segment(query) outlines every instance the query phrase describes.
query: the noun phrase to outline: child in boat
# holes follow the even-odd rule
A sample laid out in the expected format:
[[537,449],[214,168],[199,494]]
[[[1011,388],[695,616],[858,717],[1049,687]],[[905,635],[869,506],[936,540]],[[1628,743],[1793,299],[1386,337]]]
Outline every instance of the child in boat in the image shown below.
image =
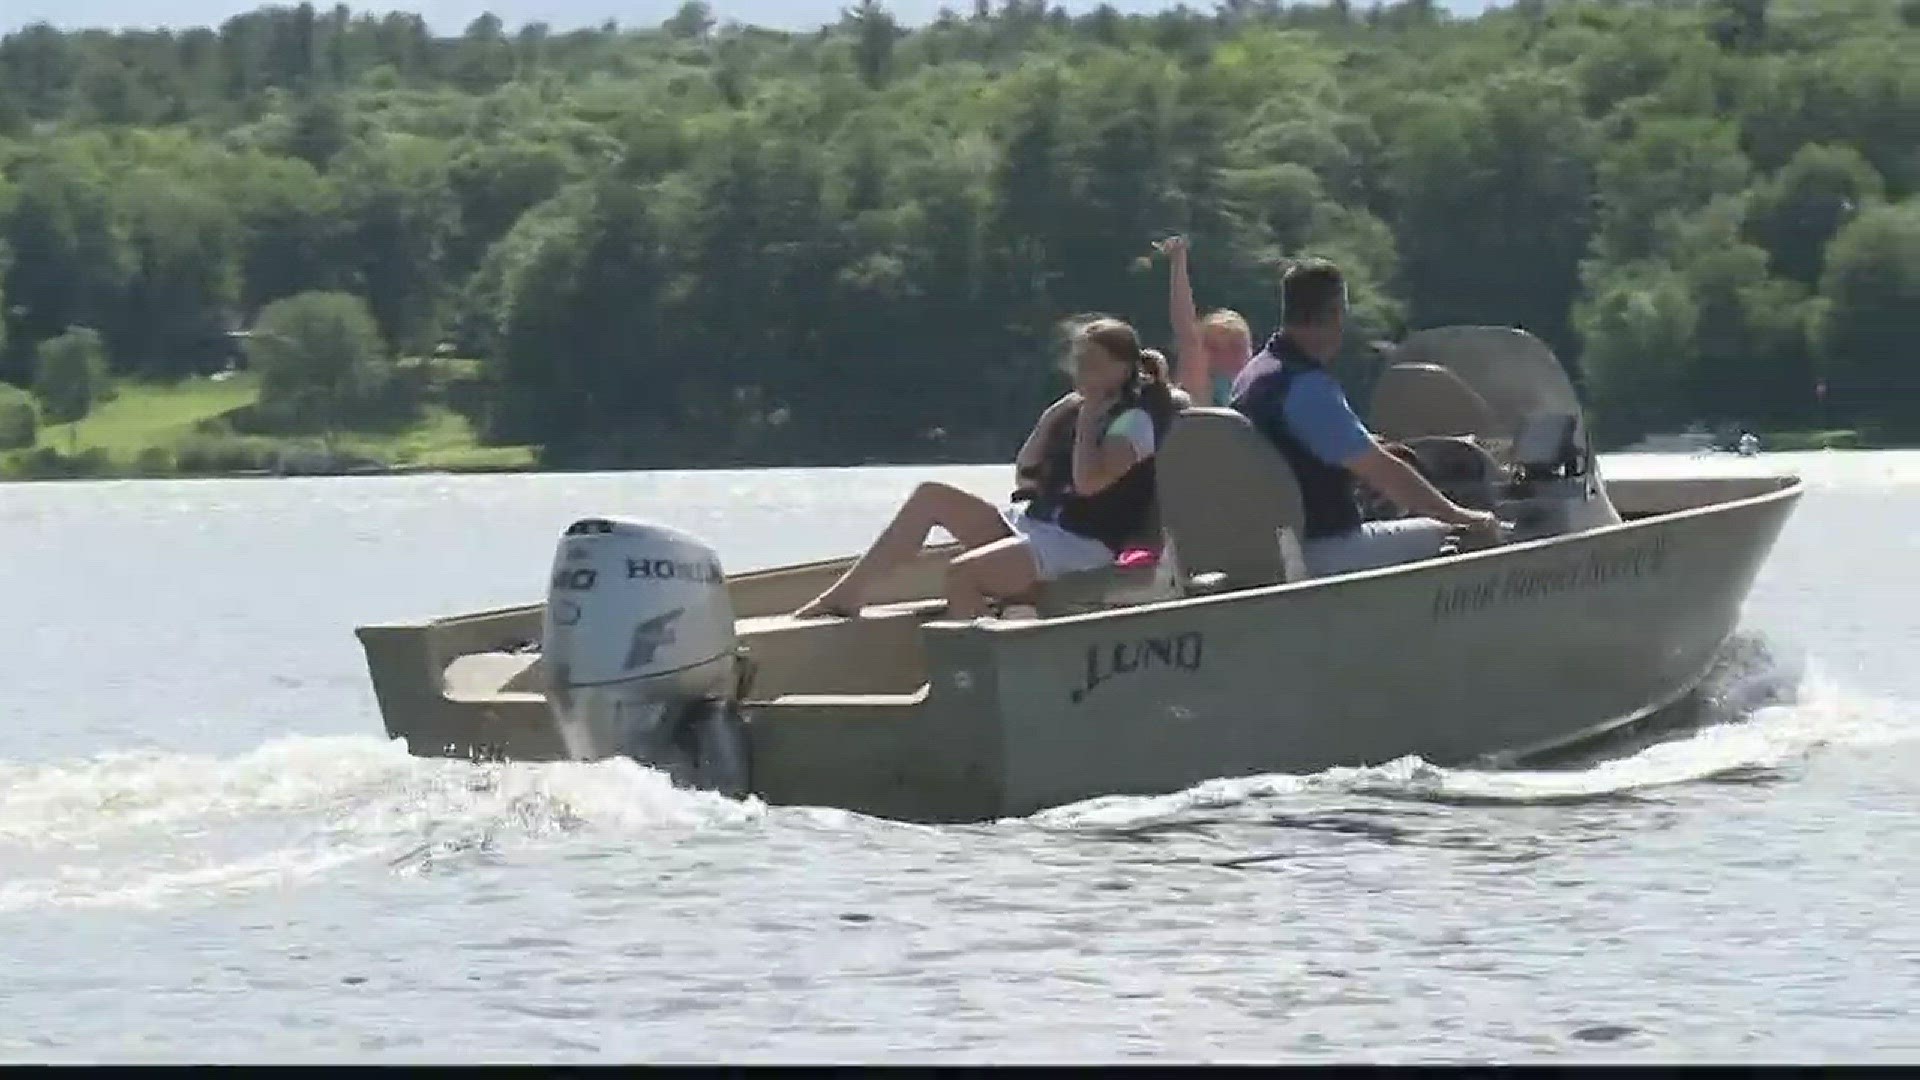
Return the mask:
[[1177,363],[1174,380],[1189,396],[1193,406],[1227,406],[1235,378],[1255,354],[1248,320],[1234,310],[1220,309],[1199,317],[1195,306],[1188,269],[1189,240],[1177,234],[1155,244],[1155,249],[1168,257],[1170,265],[1170,320],[1175,334]]
[[857,615],[867,589],[880,575],[915,558],[935,525],[944,529],[967,549],[953,559],[946,573],[947,618],[970,619],[985,613],[989,599],[1014,600],[1028,596],[1037,585],[1070,573],[1106,566],[1150,529],[1155,495],[1154,456],[1163,432],[1177,410],[1163,355],[1143,347],[1133,327],[1117,319],[1099,318],[1080,326],[1070,337],[1075,389],[1044,410],[1016,457],[1016,507],[1002,508],[950,485],[931,481],[918,486],[863,556],[823,593],[793,613],[796,618]]

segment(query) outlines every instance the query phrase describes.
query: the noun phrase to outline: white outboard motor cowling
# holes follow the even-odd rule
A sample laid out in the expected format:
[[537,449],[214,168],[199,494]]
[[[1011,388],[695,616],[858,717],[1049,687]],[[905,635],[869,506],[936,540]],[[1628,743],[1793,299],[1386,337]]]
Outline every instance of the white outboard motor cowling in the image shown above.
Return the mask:
[[666,770],[679,782],[738,795],[747,791],[745,733],[738,706],[738,655],[732,606],[717,555],[702,542],[666,526],[614,518],[589,518],[569,525],[555,554],[543,622],[543,653],[548,672],[548,701],[571,756],[582,760],[624,755]]

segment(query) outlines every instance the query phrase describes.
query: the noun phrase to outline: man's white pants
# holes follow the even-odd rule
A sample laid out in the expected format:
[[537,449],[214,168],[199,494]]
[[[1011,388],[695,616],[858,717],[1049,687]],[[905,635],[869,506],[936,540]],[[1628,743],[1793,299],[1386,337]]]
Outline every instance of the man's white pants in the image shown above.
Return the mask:
[[1311,576],[1320,577],[1394,565],[1437,556],[1451,527],[1435,519],[1420,517],[1365,522],[1358,532],[1336,536],[1307,539],[1300,548]]

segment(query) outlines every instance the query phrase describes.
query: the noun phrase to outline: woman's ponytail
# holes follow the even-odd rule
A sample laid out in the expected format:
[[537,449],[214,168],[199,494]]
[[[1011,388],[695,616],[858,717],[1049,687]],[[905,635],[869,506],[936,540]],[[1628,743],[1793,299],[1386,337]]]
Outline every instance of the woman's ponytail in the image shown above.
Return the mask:
[[1136,398],[1149,415],[1157,432],[1163,430],[1180,408],[1173,395],[1168,362],[1164,354],[1153,348],[1142,348],[1138,360]]

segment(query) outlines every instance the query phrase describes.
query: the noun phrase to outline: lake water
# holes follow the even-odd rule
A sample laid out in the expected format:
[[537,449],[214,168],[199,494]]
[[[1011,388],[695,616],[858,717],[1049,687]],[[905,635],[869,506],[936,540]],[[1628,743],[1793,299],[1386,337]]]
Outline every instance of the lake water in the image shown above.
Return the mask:
[[1167,797],[1106,799],[985,826],[925,827],[678,792],[632,763],[485,766],[413,759],[385,739],[352,627],[538,599],[558,532],[577,515],[615,512],[666,520],[713,541],[730,569],[832,555],[861,546],[915,481],[931,473],[995,498],[1007,489],[1006,467],[0,485],[0,1059],[73,1061],[923,1061],[1910,1060],[1920,1055],[1920,740],[1920,453],[1771,455],[1749,462],[1633,455],[1607,461],[1611,476],[1703,468],[1800,470],[1811,486],[1748,602],[1743,645],[1718,676],[1714,723],[1577,768],[1504,773],[1438,769],[1419,762],[1212,783]]

